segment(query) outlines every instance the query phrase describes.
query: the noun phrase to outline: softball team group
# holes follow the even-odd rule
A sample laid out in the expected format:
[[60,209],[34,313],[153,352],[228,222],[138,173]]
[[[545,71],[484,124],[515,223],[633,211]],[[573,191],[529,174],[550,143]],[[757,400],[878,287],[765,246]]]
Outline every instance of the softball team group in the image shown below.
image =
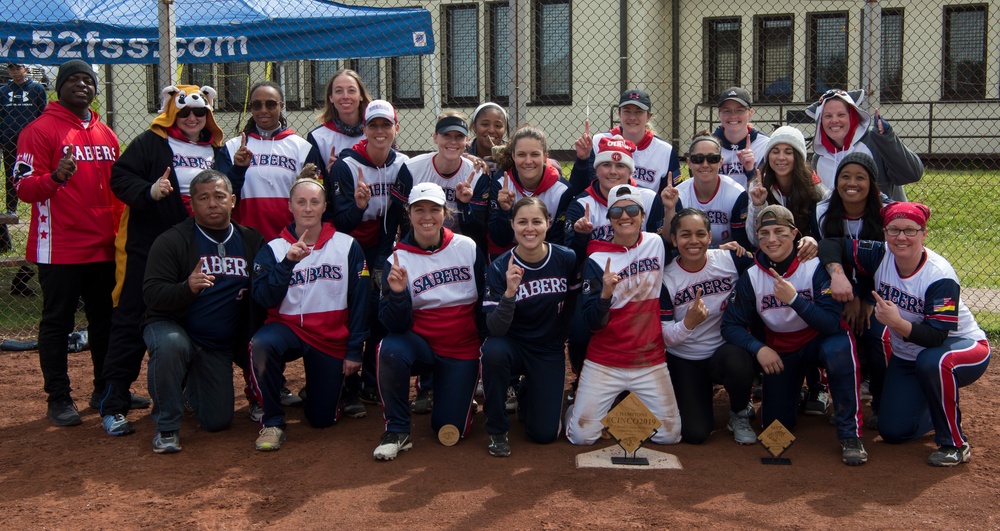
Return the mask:
[[[442,444],[451,445],[470,434],[480,381],[489,454],[500,457],[511,455],[509,412],[515,414],[531,441],[550,444],[563,434],[574,444],[590,445],[603,436],[601,421],[625,391],[634,392],[663,425],[651,438],[657,444],[703,443],[714,429],[713,396],[719,384],[729,394],[727,427],[738,444],[756,443],[755,417],[766,427],[777,420],[793,432],[799,412],[826,415],[829,401],[844,464],[861,466],[869,458],[862,441],[862,427],[876,428],[888,444],[916,440],[933,430],[937,446],[928,463],[947,467],[970,461],[970,445],[962,429],[958,390],[984,374],[991,353],[985,337],[961,299],[958,277],[945,259],[924,247],[930,208],[906,201],[902,186],[919,180],[924,168],[881,117],[862,110],[863,92],[830,91],[807,111],[818,123],[811,160],[799,130],[780,126],[770,137],[750,125],[753,112],[749,92],[735,86],[719,95],[719,128],[696,136],[686,152],[690,177],[682,179],[676,148],[652,133],[652,102],[645,90],[627,90],[620,96],[618,127],[593,136],[586,123],[569,180],[549,157],[545,132],[527,125],[512,131],[504,108],[485,102],[470,117],[451,112],[439,116],[433,136],[438,151],[410,158],[394,149],[401,125],[391,103],[371,99],[357,74],[345,69],[329,80],[323,123],[302,139],[284,124],[282,91],[268,82],[251,90],[253,118],[244,133],[226,144],[237,165],[248,165],[234,219],[272,240],[256,255],[251,294],[270,313],[251,341],[251,413],[262,425],[255,448],[276,451],[286,439],[285,406],[299,401],[283,384],[284,363],[303,357],[307,384],[300,393],[308,423],[319,428],[366,414],[364,402],[381,404],[386,426],[373,457],[386,461],[411,448],[411,412],[427,412]],[[868,380],[874,416],[863,417],[861,381]],[[566,352],[577,380],[565,394]],[[756,381],[763,389],[759,412],[751,400]],[[418,380],[418,401],[410,401],[410,380]]]

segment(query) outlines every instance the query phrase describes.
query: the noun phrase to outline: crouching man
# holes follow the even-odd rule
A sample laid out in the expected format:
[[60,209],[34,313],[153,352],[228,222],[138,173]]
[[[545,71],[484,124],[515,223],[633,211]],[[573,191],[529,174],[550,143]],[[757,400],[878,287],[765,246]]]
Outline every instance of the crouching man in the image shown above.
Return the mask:
[[181,450],[179,431],[186,401],[193,410],[201,428],[211,432],[227,428],[233,419],[234,401],[232,364],[235,356],[248,356],[248,342],[261,314],[250,298],[250,267],[257,252],[264,244],[263,237],[255,230],[232,223],[231,214],[236,201],[230,181],[223,173],[207,169],[195,176],[190,185],[192,217],[170,228],[156,239],[151,249],[143,285],[143,296],[147,309],[143,327],[143,337],[149,351],[148,382],[153,401],[152,417],[157,426],[152,445],[154,453],[174,453]]

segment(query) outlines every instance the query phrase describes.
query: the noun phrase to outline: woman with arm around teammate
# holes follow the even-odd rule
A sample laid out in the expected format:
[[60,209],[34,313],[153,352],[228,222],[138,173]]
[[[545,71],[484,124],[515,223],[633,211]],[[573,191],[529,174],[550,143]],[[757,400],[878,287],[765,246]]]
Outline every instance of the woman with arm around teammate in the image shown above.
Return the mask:
[[473,397],[480,371],[480,303],[486,263],[473,241],[444,227],[446,197],[440,186],[432,183],[422,183],[412,187],[407,208],[411,229],[400,241],[384,267],[383,295],[379,303],[379,319],[389,332],[381,342],[378,351],[378,381],[386,422],[384,433],[373,457],[378,460],[393,460],[399,452],[413,447],[410,437],[411,416],[409,402],[410,376],[429,369],[433,372],[435,399],[431,414],[431,426],[443,444],[452,445],[467,434],[471,426]]
[[681,439],[681,422],[668,368],[664,358],[663,334],[659,325],[664,253],[664,243],[658,235],[642,231],[643,202],[634,185],[619,185],[610,190],[608,215],[614,228],[614,237],[610,242],[592,241],[583,273],[581,293],[583,313],[592,334],[587,350],[574,403],[567,411],[566,437],[575,445],[591,445],[599,438],[603,426],[601,422],[621,391],[631,391],[649,408],[663,426],[650,439],[657,444],[675,444]]
[[254,335],[250,345],[254,390],[263,406],[262,427],[255,444],[258,451],[278,450],[285,439],[286,422],[281,402],[285,362],[303,357],[308,393],[303,400],[305,417],[312,427],[323,428],[334,425],[339,417],[338,403],[345,376],[356,373],[361,367],[363,343],[368,334],[367,309],[369,294],[369,276],[361,246],[349,236],[336,230],[331,223],[322,223],[322,215],[327,206],[325,190],[314,165],[308,163],[290,191],[289,208],[293,215],[293,223],[259,252],[255,260],[252,285],[252,298],[269,312],[265,323]]
[[885,242],[863,240],[831,239],[820,242],[821,259],[831,274],[833,295],[843,301],[854,295],[840,263],[850,264],[874,277],[875,318],[887,328],[892,355],[888,362],[878,420],[879,435],[888,443],[902,443],[922,437],[933,428],[939,448],[930,454],[927,462],[933,466],[954,466],[971,460],[971,449],[962,428],[958,389],[974,382],[985,372],[990,360],[990,348],[985,334],[961,299],[958,278],[949,262],[924,246],[930,210],[922,204],[899,202],[884,207]]
[[527,197],[519,200],[512,209],[512,221],[517,245],[496,259],[489,267],[483,305],[489,336],[482,347],[483,379],[490,455],[505,457],[510,454],[508,414],[505,409],[506,392],[511,375],[525,375],[518,399],[519,418],[523,418],[526,433],[533,441],[544,444],[554,441],[559,435],[565,374],[564,344],[567,336],[568,316],[572,306],[569,296],[574,288],[576,263],[574,253],[567,248],[543,241],[550,223],[547,207],[539,198]]
[[723,310],[740,274],[754,263],[743,249],[734,250],[710,249],[712,231],[708,214],[695,208],[685,208],[674,216],[669,231],[672,245],[679,255],[665,267],[663,278],[664,292],[661,297],[661,312],[668,318],[661,323],[667,354],[667,362],[680,413],[682,441],[698,445],[708,439],[714,425],[713,412],[714,383],[722,383],[729,395],[730,409],[727,427],[738,444],[755,444],[756,435],[749,423],[755,413],[750,400],[756,368],[753,358],[746,350],[725,342],[720,331]]

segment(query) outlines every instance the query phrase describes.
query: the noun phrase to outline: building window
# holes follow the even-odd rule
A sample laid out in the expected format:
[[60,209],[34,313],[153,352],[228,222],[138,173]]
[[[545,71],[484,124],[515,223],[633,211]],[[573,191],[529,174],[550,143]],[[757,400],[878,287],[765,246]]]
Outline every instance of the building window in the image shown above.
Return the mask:
[[946,6],[944,13],[944,46],[942,99],[985,99],[986,75],[986,30],[987,8],[984,4],[972,6]]
[[216,85],[214,73],[214,64],[185,64],[181,66],[181,84],[195,85],[201,87],[206,85],[211,86],[218,91],[220,87]]
[[881,54],[880,77],[880,100],[888,102],[895,102],[902,101],[903,16],[903,9],[883,9],[881,15]]
[[364,83],[366,88],[373,99],[382,99],[380,72],[380,60],[376,58],[365,58],[363,59],[354,59],[350,61],[350,68],[356,71],[359,75]]
[[741,33],[741,23],[739,18],[729,18],[725,19],[705,19],[703,23],[704,77],[704,82],[703,102],[714,102],[720,93],[727,88],[741,85],[740,69]]
[[572,61],[571,44],[572,30],[570,4],[569,0],[535,0],[534,8],[535,24],[535,38],[533,54],[534,72],[534,103],[542,105],[567,105],[572,103]]
[[337,60],[315,60],[311,62],[312,102],[312,107],[316,109],[324,109],[327,101],[326,87],[330,79],[335,72],[340,69],[340,62]]
[[221,108],[225,110],[242,111],[249,108],[249,89],[251,85],[249,73],[249,63],[226,63],[222,65],[223,67],[223,86],[224,90],[220,92]]
[[147,108],[149,113],[157,113],[161,106],[162,101],[161,94],[162,87],[160,82],[159,69],[159,64],[146,65],[145,71],[147,102]]
[[270,80],[275,82],[281,87],[284,94],[284,100],[286,109],[291,110],[297,110],[302,109],[302,101],[300,84],[301,72],[301,67],[299,61],[272,62],[270,70]]
[[488,100],[504,106],[509,106],[509,92],[514,66],[513,31],[510,24],[510,8],[508,3],[488,3],[490,48],[489,63],[489,89]]
[[479,99],[478,30],[478,7],[474,4],[467,5],[450,5],[444,7],[445,29],[445,47],[442,51],[444,56],[442,62],[445,66],[445,104],[449,106],[467,106],[477,104]]
[[842,13],[808,14],[809,40],[809,100],[814,100],[830,89],[847,89],[847,13]]
[[422,108],[424,104],[423,96],[422,61],[419,55],[394,57],[391,61],[391,103],[398,108]]
[[792,15],[755,17],[755,100],[764,103],[792,102],[793,90],[794,44],[794,20]]

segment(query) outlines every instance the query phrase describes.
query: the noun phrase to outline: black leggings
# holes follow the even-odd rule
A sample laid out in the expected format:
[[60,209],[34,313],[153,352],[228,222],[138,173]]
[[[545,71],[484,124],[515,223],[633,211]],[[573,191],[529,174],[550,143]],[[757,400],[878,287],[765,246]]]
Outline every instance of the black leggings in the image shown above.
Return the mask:
[[718,348],[710,358],[699,360],[689,360],[667,353],[667,363],[675,393],[681,418],[682,434],[682,441],[694,444],[703,443],[709,436],[714,426],[713,407],[713,384],[721,383],[729,394],[731,412],[740,412],[745,410],[751,398],[752,386],[756,371],[753,358],[747,351],[730,344],[724,344]]

